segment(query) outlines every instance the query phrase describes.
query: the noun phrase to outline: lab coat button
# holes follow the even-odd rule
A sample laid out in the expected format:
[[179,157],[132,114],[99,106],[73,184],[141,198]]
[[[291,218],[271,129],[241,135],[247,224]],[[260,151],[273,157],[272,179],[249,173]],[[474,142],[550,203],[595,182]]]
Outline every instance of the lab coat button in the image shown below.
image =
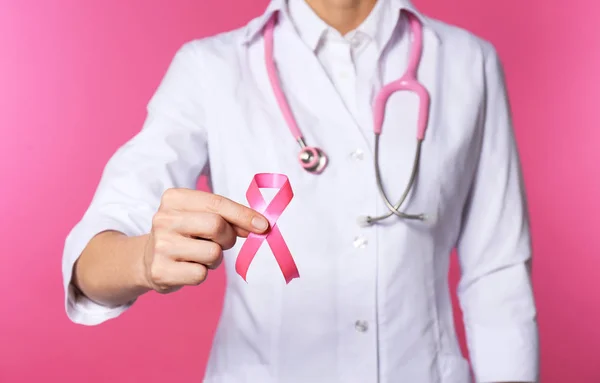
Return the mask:
[[351,43],[352,47],[356,48],[360,46],[362,43],[364,39],[362,35],[358,33],[351,39]]
[[357,320],[355,323],[355,327],[356,331],[363,333],[367,331],[368,329],[368,322],[361,320]]
[[368,243],[368,239],[363,236],[359,236],[354,239],[353,244],[355,248],[365,248]]
[[351,158],[354,160],[363,160],[364,158],[364,152],[360,149],[355,149],[351,154]]

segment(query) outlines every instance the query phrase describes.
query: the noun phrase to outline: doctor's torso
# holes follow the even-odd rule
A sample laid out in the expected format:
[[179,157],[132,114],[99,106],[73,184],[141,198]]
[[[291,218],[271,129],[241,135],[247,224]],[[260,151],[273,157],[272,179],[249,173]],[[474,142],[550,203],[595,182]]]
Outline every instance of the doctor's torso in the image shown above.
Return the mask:
[[[309,174],[298,165],[297,155],[299,148],[284,121],[268,81],[260,35],[244,44],[243,29],[193,43],[184,48],[198,58],[197,67],[206,130],[207,154],[213,191],[246,204],[245,194],[254,173],[282,173],[288,176],[295,196],[277,222],[302,276],[287,286],[268,245],[262,246],[248,272],[248,284],[235,273],[234,262],[242,242],[225,255],[228,284],[222,317],[207,372],[206,382],[375,382],[380,373],[384,382],[394,382],[393,377],[405,377],[413,382],[465,382],[469,371],[456,343],[446,278],[450,252],[460,231],[460,216],[474,169],[477,120],[482,90],[482,55],[473,37],[457,31],[450,49],[443,47],[434,32],[426,26],[419,78],[432,95],[431,118],[423,147],[418,180],[403,209],[409,213],[425,213],[431,218],[425,222],[410,222],[392,219],[384,224],[363,228],[356,224],[360,216],[386,213],[376,187],[373,160],[373,129],[371,103],[381,86],[400,77],[406,67],[410,41],[406,36],[408,29],[396,24],[398,17],[381,11],[382,25],[393,26],[385,49],[370,37],[357,33],[354,40],[344,41],[338,36],[325,37],[317,53],[297,32],[287,14],[282,15],[274,37],[274,54],[280,82],[295,118],[307,141],[325,150],[331,163],[322,175]],[[393,95],[388,102],[381,140],[380,159],[384,185],[392,198],[397,199],[408,182],[416,146],[418,101],[412,93]],[[460,100],[448,95],[461,93]]]

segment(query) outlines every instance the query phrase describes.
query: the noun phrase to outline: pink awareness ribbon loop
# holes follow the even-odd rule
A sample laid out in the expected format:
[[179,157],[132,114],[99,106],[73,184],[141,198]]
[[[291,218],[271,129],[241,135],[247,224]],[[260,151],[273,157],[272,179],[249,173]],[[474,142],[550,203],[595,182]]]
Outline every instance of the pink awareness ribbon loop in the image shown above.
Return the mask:
[[[266,173],[259,173],[254,176],[246,193],[246,197],[249,203],[251,208],[264,215],[268,220],[271,228],[264,234],[258,234],[250,233],[242,246],[235,265],[236,272],[246,281],[246,277],[248,269],[262,243],[266,240],[269,245],[285,279],[287,285],[293,278],[299,278],[299,273],[293,258],[277,225],[277,221],[292,199],[293,193],[288,177],[282,174]],[[260,188],[278,188],[279,190],[271,202],[267,205],[260,191]]]

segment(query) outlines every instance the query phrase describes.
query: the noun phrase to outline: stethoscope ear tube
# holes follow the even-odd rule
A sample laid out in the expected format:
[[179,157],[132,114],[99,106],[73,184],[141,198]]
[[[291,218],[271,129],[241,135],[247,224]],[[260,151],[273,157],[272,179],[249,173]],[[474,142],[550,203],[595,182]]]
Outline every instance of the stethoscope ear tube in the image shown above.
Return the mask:
[[407,185],[402,195],[396,205],[392,204],[385,191],[383,185],[379,163],[379,140],[380,134],[375,134],[374,157],[374,164],[375,168],[376,182],[380,195],[389,211],[387,214],[379,216],[368,216],[361,218],[359,224],[362,226],[367,226],[395,215],[403,219],[425,221],[425,214],[409,214],[399,211],[400,208],[406,199],[415,182],[419,167],[420,157],[422,144],[422,140],[418,138],[411,174]]

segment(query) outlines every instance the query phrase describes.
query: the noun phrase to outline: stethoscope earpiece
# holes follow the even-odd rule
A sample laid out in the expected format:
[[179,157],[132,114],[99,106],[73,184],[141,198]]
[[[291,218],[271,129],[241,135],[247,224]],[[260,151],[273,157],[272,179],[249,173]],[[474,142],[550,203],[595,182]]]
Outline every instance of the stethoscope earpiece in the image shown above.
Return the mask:
[[367,216],[359,216],[357,219],[357,223],[359,227],[364,228],[368,227],[372,225],[371,217]]

